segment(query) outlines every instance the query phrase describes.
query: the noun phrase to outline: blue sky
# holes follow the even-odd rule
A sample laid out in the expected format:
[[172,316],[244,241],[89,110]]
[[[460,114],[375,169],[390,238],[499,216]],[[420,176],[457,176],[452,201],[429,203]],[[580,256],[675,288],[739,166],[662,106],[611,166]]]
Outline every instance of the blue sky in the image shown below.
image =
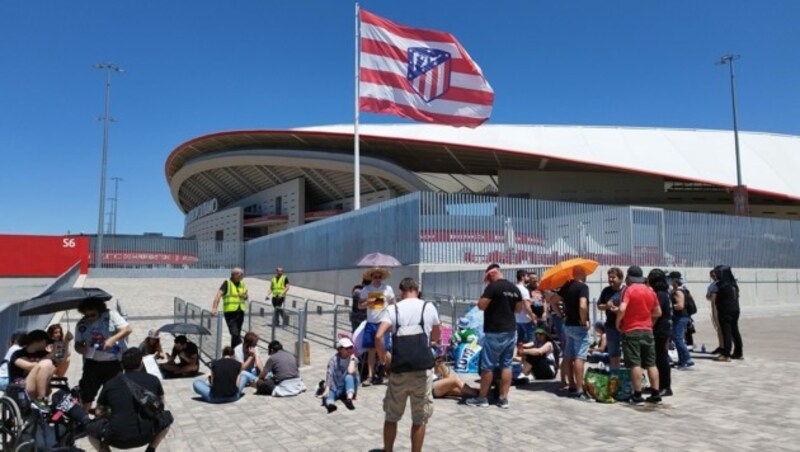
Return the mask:
[[[215,131],[249,128],[276,128],[352,122],[353,110],[353,2],[332,0],[148,1],[109,1],[51,2],[32,0],[0,1],[0,167],[0,233],[37,233],[96,232],[102,127],[96,118],[102,114],[104,74],[91,65],[110,60],[127,70],[114,80],[108,176],[122,176],[118,223],[119,233],[161,232],[181,235],[183,218],[168,192],[163,166],[170,151],[188,139]],[[800,135],[800,26],[800,2],[792,0],[757,2],[736,0],[618,1],[367,1],[361,6],[400,23],[452,32],[481,66],[497,94],[491,123],[588,124],[730,129],[731,117],[727,69],[713,65],[720,55],[731,51],[743,57],[736,63],[740,129]],[[364,114],[363,123],[404,122],[398,118]]]

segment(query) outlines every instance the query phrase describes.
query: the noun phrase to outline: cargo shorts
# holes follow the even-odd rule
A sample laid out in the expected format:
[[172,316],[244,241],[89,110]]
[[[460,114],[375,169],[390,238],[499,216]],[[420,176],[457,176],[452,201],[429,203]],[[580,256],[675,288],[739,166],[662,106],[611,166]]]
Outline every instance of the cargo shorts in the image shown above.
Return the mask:
[[392,373],[390,377],[384,400],[385,421],[390,422],[399,422],[404,414],[407,400],[411,399],[412,424],[417,425],[425,425],[433,413],[432,370],[417,371],[398,373]]

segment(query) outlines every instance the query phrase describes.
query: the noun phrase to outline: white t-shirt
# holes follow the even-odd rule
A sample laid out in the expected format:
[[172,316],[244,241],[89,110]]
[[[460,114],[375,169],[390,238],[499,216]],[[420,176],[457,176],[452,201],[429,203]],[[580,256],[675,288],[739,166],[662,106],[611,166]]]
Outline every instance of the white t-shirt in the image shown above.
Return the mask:
[[[394,331],[399,324],[401,336],[405,333],[406,327],[413,327],[419,325],[422,314],[422,310],[424,305],[424,330],[429,339],[433,325],[441,325],[438,312],[434,304],[429,301],[425,307],[425,302],[418,298],[408,298],[397,302],[397,312],[394,306],[387,306],[382,315],[381,322],[392,324],[392,331]],[[414,331],[409,331],[408,334],[414,334]],[[398,321],[396,313],[399,313],[399,321]]]
[[372,323],[379,323],[381,320],[381,314],[386,306],[389,306],[395,300],[395,296],[391,286],[382,283],[378,288],[371,284],[364,287],[359,294],[360,301],[364,301],[373,298],[377,298],[379,300],[370,306],[367,306],[367,322]]
[[0,378],[9,378],[9,371],[8,367],[9,363],[8,362],[13,354],[14,353],[22,348],[22,347],[14,343],[8,350],[3,360],[4,361],[0,368]]
[[[243,348],[244,344],[242,342],[234,348],[234,356],[235,360],[243,364],[245,360],[245,354],[244,356]],[[258,347],[255,347],[255,355],[256,359],[253,362],[248,370],[250,370],[255,366],[256,362],[260,356],[259,357]]]
[[527,314],[527,310],[525,308],[524,303],[529,301],[531,297],[529,291],[524,284],[520,283],[516,285],[519,290],[522,296],[523,303],[520,303],[519,308],[520,308],[519,312],[515,312],[515,319],[516,323],[525,324],[530,323],[531,321]]
[[96,349],[96,346],[102,346],[106,340],[128,325],[127,321],[117,312],[112,310],[107,310],[91,323],[83,319],[76,324],[75,345],[83,342],[87,345],[84,354],[84,358],[96,361],[111,361],[120,360],[122,353],[128,348],[125,340],[120,341],[116,344],[119,348],[118,353],[112,353]]

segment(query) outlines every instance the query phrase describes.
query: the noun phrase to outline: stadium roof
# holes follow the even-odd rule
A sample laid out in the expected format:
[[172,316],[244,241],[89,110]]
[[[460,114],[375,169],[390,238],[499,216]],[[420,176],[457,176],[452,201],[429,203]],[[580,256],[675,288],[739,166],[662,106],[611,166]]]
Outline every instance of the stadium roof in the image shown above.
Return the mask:
[[[733,133],[729,131],[649,128],[532,125],[485,125],[474,129],[411,124],[407,125],[361,125],[362,189],[366,192],[392,188],[400,194],[423,189],[482,192],[496,188],[499,169],[629,172],[663,177],[668,180],[693,182],[720,187],[733,187],[736,183]],[[167,159],[165,171],[175,201],[184,212],[215,196],[224,205],[302,175],[313,185],[308,189],[312,197],[324,201],[352,196],[352,151],[353,129],[351,125],[337,125],[282,130],[247,130],[216,133],[199,137],[178,146]],[[754,132],[739,132],[743,181],[751,192],[789,200],[800,200],[800,178],[795,174],[800,166],[800,137]]]

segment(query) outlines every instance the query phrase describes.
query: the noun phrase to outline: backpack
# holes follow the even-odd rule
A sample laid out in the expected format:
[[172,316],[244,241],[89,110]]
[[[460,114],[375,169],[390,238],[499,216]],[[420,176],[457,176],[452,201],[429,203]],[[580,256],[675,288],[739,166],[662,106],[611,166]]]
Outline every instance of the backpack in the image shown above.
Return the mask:
[[151,391],[132,381],[123,375],[122,378],[132,395],[136,406],[141,417],[148,420],[154,420],[164,409],[163,403],[158,396]]
[[[392,350],[391,371],[394,373],[401,373],[432,369],[435,363],[433,354],[430,348],[429,340],[424,328],[424,312],[429,302],[425,301],[423,306],[419,323],[417,325],[399,326],[399,311],[396,303],[394,307],[396,314],[396,328],[392,335]],[[417,332],[411,334],[400,334],[401,328],[411,329]]]
[[691,317],[697,313],[697,307],[694,299],[691,294],[688,290],[684,290],[685,299],[684,302],[684,308],[687,315]]

